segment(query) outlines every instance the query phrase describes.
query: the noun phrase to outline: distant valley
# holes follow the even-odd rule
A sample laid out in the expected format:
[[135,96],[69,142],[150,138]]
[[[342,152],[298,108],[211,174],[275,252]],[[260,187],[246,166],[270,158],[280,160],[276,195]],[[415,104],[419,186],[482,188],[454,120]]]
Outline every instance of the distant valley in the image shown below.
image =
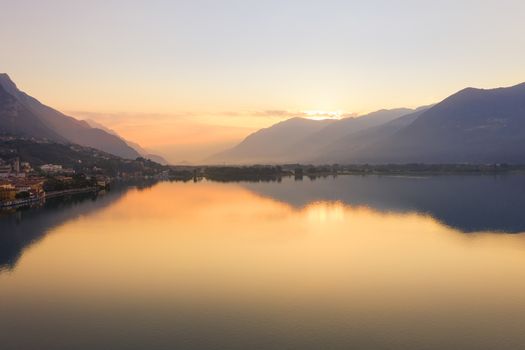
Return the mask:
[[168,164],[165,159],[144,149],[137,144],[126,140],[114,132],[99,124],[95,125],[91,122],[78,120],[43,104],[36,99],[19,90],[16,85],[7,74],[0,74],[0,132],[5,134],[51,141],[62,143],[71,143],[93,148],[127,159],[135,159],[139,157],[144,157],[162,164]]

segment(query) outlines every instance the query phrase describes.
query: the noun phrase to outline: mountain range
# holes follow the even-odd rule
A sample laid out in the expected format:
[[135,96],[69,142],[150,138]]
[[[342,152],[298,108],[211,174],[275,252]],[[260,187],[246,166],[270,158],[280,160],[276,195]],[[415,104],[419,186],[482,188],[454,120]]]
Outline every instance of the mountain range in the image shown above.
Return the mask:
[[72,143],[94,148],[123,158],[134,159],[142,156],[160,162],[167,163],[163,158],[152,154],[137,145],[125,140],[114,132],[110,132],[102,125],[94,126],[87,122],[75,119],[41,103],[36,99],[19,90],[16,85],[7,74],[0,74],[0,132],[31,138],[44,139],[61,143]]
[[[339,164],[362,163],[378,164],[385,163],[525,163],[525,83],[510,87],[491,89],[466,88],[434,105],[411,109],[403,108],[377,111],[360,117],[351,117],[338,120],[314,120],[303,118],[292,118],[260,130],[248,136],[235,147],[217,154],[207,159],[207,164],[279,164],[284,163]],[[36,99],[19,90],[7,74],[0,74],[0,133],[15,135],[64,143],[71,143],[94,148],[123,158],[132,159],[144,157],[163,164],[168,164],[165,159],[120,136],[114,131],[92,120],[77,120],[41,103]]]
[[146,158],[163,165],[168,165],[169,163],[165,158],[159,155],[155,154],[151,151],[144,148],[142,146],[135,142],[127,140],[121,136],[115,131],[103,125],[102,124],[91,119],[85,119],[84,121],[91,127],[100,129],[123,140],[128,146],[132,148],[139,153],[142,157]]
[[211,164],[279,163],[368,163],[374,164],[385,163],[525,163],[525,83],[511,87],[491,89],[467,88],[456,93],[435,105],[422,107],[414,110],[408,109],[381,110],[367,115],[336,120],[325,120],[319,121],[302,118],[293,118],[253,133],[233,148],[215,155],[207,160]]

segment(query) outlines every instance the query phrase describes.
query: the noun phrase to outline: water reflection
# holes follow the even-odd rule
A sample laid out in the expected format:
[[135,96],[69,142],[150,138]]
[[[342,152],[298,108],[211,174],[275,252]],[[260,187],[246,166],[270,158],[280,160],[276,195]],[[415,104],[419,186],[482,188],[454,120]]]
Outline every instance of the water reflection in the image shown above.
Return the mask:
[[100,195],[82,194],[64,198],[60,198],[48,200],[43,206],[17,210],[12,212],[4,212],[0,218],[0,272],[13,269],[23,253],[24,249],[37,242],[41,239],[54,228],[64,223],[74,219],[102,209],[110,205],[121,197],[129,190],[135,188],[141,189],[149,187],[154,184],[141,182],[136,184],[132,183],[124,185],[116,185],[111,191]]
[[[20,234],[48,232],[46,238],[26,249],[12,272],[0,274],[0,341],[3,349],[328,349],[518,349],[525,341],[525,236],[484,233],[463,234],[432,217],[452,198],[450,193],[434,192],[441,205],[429,206],[427,195],[415,191],[397,199],[398,190],[389,190],[380,181],[392,181],[389,186],[419,189],[421,179],[366,179],[342,177],[333,182],[284,181],[280,184],[159,183],[146,191],[129,191],[64,207],[24,216],[20,224],[35,221]],[[441,189],[479,188],[489,184],[505,192],[508,187],[497,179],[478,179],[476,187],[453,178],[449,188],[437,180]],[[66,211],[72,212],[42,229],[39,215],[53,215]],[[518,178],[509,180],[520,190]],[[522,203],[511,196],[511,204]],[[449,206],[463,208],[455,202]]]
[[447,225],[466,233],[482,231],[514,233],[525,232],[525,176],[519,175],[507,176],[443,176],[421,177],[367,176],[341,176],[334,178],[320,178],[314,181],[306,179],[299,181],[284,180],[282,185],[270,183],[241,183],[243,187],[262,195],[287,203],[298,208],[303,207],[314,201],[340,201],[352,206],[367,206],[379,211],[414,212],[428,214]]
[[[296,181],[290,178],[277,182],[240,182],[235,184],[258,194],[291,205],[298,210],[319,201],[338,202],[352,206],[366,206],[379,211],[387,212],[391,211],[403,213],[414,212],[429,215],[447,225],[466,233],[483,231],[513,233],[525,232],[525,223],[523,211],[525,207],[525,176],[444,176],[422,177],[356,176],[329,177]],[[14,214],[4,214],[0,219],[0,270],[13,268],[18,260],[24,248],[37,241],[54,227],[83,215],[100,210],[116,201],[131,188],[150,188],[155,182],[141,182],[137,183],[117,186],[109,193],[98,198],[87,195],[49,201],[44,207],[18,211]],[[341,217],[343,211],[334,212],[334,206],[327,212],[319,211],[309,214],[324,217],[331,215]]]

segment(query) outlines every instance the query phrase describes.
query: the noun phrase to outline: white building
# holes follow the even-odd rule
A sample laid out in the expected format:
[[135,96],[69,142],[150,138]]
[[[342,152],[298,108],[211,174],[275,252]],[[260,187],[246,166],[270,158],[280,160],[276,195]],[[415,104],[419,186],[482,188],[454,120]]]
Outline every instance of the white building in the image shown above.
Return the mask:
[[11,174],[12,169],[11,165],[0,165],[0,178],[6,178],[10,176]]
[[46,173],[57,173],[62,172],[62,167],[61,165],[49,164],[45,164],[40,167],[41,170]]

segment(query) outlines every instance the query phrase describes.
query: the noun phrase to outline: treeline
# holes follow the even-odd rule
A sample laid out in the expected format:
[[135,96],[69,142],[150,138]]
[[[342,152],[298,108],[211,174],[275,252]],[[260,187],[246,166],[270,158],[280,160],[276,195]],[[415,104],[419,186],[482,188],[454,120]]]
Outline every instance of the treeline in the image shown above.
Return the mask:
[[306,177],[312,179],[329,176],[344,175],[410,175],[483,174],[491,174],[521,172],[525,172],[525,165],[508,164],[417,164],[364,164],[342,165],[338,164],[324,165],[315,165],[287,164],[280,166],[264,166],[260,165],[250,166],[235,166],[209,167],[195,168],[194,173],[194,178],[204,177],[210,180],[223,182],[232,181],[279,181],[282,177],[291,176],[298,178]]
[[207,167],[202,170],[202,176],[210,180],[223,182],[232,181],[279,181],[284,176],[290,175],[290,173],[283,171],[282,167],[278,166],[250,166],[232,167],[225,166],[221,167]]
[[340,173],[357,174],[430,174],[486,174],[497,173],[520,172],[525,171],[525,165],[511,164],[427,164],[415,163],[413,164],[389,164],[371,165],[367,164],[361,165],[347,165],[338,167]]
[[66,181],[55,177],[48,176],[44,183],[43,188],[45,192],[51,192],[68,190],[93,187],[97,187],[97,180],[94,178],[88,178],[82,174],[75,174]]

